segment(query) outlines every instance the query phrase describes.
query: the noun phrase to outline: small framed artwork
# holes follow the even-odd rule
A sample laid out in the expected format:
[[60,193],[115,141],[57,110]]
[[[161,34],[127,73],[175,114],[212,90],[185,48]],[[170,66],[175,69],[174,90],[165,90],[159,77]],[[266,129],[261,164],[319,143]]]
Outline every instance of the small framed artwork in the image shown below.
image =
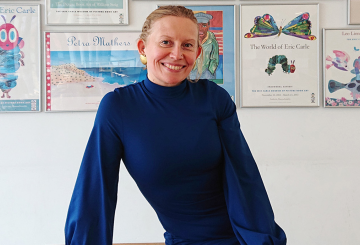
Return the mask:
[[55,0],[46,0],[46,24],[49,25],[128,25],[128,0]]
[[318,4],[300,5],[282,5],[241,5],[240,15],[241,31],[240,37],[241,47],[241,67],[240,71],[241,75],[241,107],[294,107],[303,106],[314,107],[319,106],[319,32],[318,24],[319,22]]
[[360,29],[323,29],[323,60],[324,96],[325,100],[324,103],[325,107],[343,107],[360,108]]
[[40,99],[41,95],[40,90],[41,86],[40,71],[40,11],[40,5],[12,4],[0,4],[0,7],[3,11],[0,20],[0,104],[0,112],[36,112],[40,111]]
[[360,24],[360,18],[359,14],[360,10],[360,0],[348,0],[348,24],[351,25],[356,25]]
[[185,7],[194,11],[199,27],[199,38],[203,48],[202,52],[203,60],[201,67],[199,67],[199,58],[190,74],[190,78],[194,79],[198,78],[203,79],[209,79],[225,89],[230,95],[234,102],[236,99],[236,90],[235,85],[236,77],[235,66],[236,68],[235,55],[235,9],[234,5],[201,5],[195,6],[189,5]]
[[92,111],[97,110],[99,103],[104,95],[118,87],[124,86],[144,80],[146,77],[146,71],[140,59],[136,45],[140,32],[94,32],[88,33],[70,32],[66,33],[58,32],[45,32],[45,54],[46,66],[45,70],[46,84],[46,111]]

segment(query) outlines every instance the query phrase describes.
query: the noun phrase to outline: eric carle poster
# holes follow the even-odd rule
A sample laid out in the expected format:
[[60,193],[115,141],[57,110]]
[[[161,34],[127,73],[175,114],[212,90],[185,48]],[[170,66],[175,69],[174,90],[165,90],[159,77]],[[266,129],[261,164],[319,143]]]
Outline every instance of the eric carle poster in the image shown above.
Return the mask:
[[80,111],[97,110],[99,103],[104,95],[118,87],[124,86],[141,81],[146,78],[146,71],[143,64],[140,62],[139,55],[137,50],[136,41],[139,36],[140,32],[95,33],[69,33],[45,32],[46,76],[46,111]]
[[319,41],[318,20],[318,5],[241,5],[241,54],[241,105],[244,107],[283,107],[306,106],[319,106],[319,50],[318,45]]
[[323,67],[324,75],[325,107],[349,107],[353,108],[355,107],[360,108],[360,30],[352,29],[333,30],[329,29],[324,29],[324,36]]
[[40,111],[40,34],[39,5],[20,5],[0,4],[0,91],[0,112],[23,112]]
[[209,6],[204,5],[200,6],[184,6],[193,10],[198,23],[199,31],[199,37],[203,50],[203,60],[201,68],[200,66],[199,57],[193,69],[190,74],[190,79],[196,79],[198,76],[198,72],[201,69],[200,79],[209,79],[225,89],[235,102],[235,53],[234,30],[234,5],[224,5],[226,6],[217,5]]

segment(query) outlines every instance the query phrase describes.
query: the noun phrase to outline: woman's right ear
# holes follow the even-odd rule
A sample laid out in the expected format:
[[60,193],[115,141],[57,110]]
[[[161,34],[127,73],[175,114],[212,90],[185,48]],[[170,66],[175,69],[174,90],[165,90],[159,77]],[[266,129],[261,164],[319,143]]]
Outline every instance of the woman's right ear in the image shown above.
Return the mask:
[[143,56],[147,55],[145,53],[145,41],[142,39],[138,39],[137,44],[138,51],[140,55],[145,55]]

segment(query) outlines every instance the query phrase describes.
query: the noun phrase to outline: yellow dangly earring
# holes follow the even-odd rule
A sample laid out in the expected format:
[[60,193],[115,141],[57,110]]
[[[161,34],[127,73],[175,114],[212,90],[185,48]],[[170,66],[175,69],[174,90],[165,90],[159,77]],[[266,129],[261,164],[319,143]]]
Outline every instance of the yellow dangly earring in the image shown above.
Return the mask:
[[145,55],[141,54],[140,56],[140,60],[142,64],[146,65],[147,63],[147,59]]

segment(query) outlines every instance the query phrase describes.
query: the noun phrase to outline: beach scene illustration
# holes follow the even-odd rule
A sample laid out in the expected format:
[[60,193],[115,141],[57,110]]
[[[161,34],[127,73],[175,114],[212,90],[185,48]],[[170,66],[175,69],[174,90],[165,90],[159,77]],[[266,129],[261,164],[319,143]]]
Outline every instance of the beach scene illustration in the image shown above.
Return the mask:
[[121,50],[113,51],[52,51],[50,54],[50,68],[51,96],[52,110],[85,110],[96,107],[96,108],[105,94],[117,88],[140,82],[146,78],[146,71],[143,64],[141,64],[137,50]]

